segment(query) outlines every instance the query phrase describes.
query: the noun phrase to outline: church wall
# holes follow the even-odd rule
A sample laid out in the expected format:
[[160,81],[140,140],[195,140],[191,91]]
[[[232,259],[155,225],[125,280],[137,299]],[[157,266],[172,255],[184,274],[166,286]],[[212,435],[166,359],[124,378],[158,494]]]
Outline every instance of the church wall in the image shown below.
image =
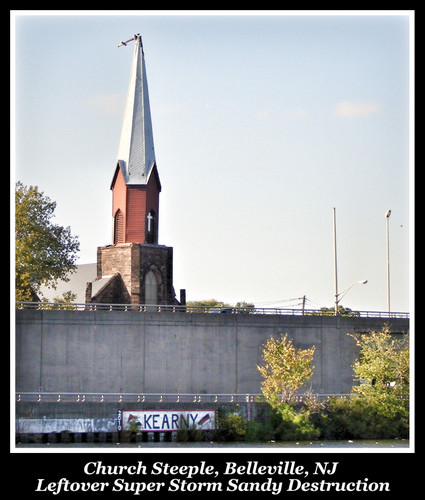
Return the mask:
[[112,216],[114,217],[117,210],[120,209],[124,214],[126,210],[126,186],[124,178],[122,173],[119,167],[113,188],[113,199]]
[[88,302],[102,303],[119,304],[126,304],[130,303],[130,297],[128,293],[127,289],[122,279],[120,274],[116,274],[108,284],[102,289],[93,297],[90,292],[90,296],[86,298]]
[[[175,297],[173,285],[173,247],[150,245],[139,245],[139,260],[138,265],[141,283],[143,283],[146,273],[152,268],[157,273],[159,286],[158,293],[158,304],[162,305],[171,304],[175,304]],[[141,286],[140,293],[140,303],[145,303],[145,289]]]
[[[158,305],[175,304],[175,295],[173,285],[173,248],[161,245],[143,245],[135,243],[125,243],[123,244],[111,245],[98,248],[98,268],[97,270],[98,276],[105,276],[112,275],[119,272],[126,288],[132,304],[144,304],[145,300],[144,277],[151,267],[157,273],[159,286],[158,293]],[[129,298],[125,295],[125,299],[119,301],[120,304]]]
[[[131,296],[132,292],[139,278],[138,275],[138,270],[133,268],[134,254],[137,250],[132,243],[122,243],[124,244],[111,245],[103,247],[99,247],[97,251],[98,253],[97,259],[98,267],[97,272],[99,276],[108,276],[119,272],[126,288],[128,296]],[[135,293],[139,293],[139,287],[133,292]],[[132,303],[138,303],[137,299]]]
[[117,210],[120,210],[122,214],[123,225],[123,229],[122,233],[123,235],[123,239],[120,243],[124,242],[126,231],[126,223],[127,215],[126,217],[127,209],[126,210],[127,203],[127,199],[126,201],[127,194],[125,181],[122,173],[120,169],[118,168],[117,174],[114,185],[113,190],[112,213],[112,217],[116,217]]
[[[354,340],[346,333],[380,330],[386,319],[300,316],[235,315],[209,314],[89,311],[41,311],[19,310],[17,314],[16,331],[16,390],[24,392],[115,392],[134,393],[251,394],[260,393],[261,377],[256,367],[261,361],[261,347],[269,337],[287,333],[299,349],[316,345],[314,374],[307,388],[316,393],[349,393],[353,384],[352,365],[357,354]],[[399,333],[407,331],[409,327],[408,319],[391,319],[392,332]]]
[[127,187],[128,191],[127,196],[127,218],[126,241],[129,242],[145,243],[145,222],[147,213],[146,210],[146,188],[139,186]]

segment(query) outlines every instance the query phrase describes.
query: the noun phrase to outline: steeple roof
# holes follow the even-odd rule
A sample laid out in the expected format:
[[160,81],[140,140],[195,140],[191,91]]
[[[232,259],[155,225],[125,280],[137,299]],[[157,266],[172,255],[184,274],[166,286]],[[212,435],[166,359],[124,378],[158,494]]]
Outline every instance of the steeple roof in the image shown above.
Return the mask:
[[[134,35],[135,45],[127,97],[118,152],[117,162],[123,174],[127,185],[143,185],[147,184],[152,171],[156,169],[153,137],[147,79],[141,35]],[[123,41],[120,45],[127,45]]]

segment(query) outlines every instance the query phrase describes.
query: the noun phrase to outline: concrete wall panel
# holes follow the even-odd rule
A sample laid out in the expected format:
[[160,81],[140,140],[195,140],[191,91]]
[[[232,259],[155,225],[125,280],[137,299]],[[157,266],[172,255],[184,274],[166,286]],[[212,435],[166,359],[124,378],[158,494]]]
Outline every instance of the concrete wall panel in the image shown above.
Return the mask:
[[[352,366],[357,354],[355,341],[346,333],[381,329],[386,320],[377,318],[346,318],[303,316],[154,313],[91,311],[23,311],[17,311],[16,336],[16,390],[23,392],[113,392],[136,393],[245,394],[260,393],[261,377],[256,366],[262,362],[261,347],[269,337],[287,333],[297,348],[316,346],[314,361],[315,371],[306,388],[318,393],[348,393],[353,385]],[[409,326],[407,319],[393,319],[392,332],[406,332]]]

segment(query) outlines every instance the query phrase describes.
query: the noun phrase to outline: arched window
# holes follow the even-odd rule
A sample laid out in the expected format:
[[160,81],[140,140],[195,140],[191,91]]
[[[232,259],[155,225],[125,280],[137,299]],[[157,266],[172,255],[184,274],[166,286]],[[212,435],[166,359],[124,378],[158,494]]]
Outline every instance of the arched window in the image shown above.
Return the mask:
[[153,270],[149,270],[145,278],[145,303],[154,305],[158,304],[158,281],[155,273]]
[[120,209],[118,209],[115,215],[114,222],[114,244],[120,243],[124,243],[124,218],[123,214]]

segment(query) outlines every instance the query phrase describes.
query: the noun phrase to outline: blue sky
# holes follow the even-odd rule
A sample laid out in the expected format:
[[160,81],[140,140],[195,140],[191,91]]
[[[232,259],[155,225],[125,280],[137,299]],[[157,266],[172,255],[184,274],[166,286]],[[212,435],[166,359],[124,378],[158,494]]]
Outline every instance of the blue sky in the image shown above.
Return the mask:
[[409,41],[412,16],[407,12],[296,15],[292,12],[185,13],[125,12],[56,12],[19,12],[12,18],[12,60],[14,64],[14,135],[12,166],[15,178],[28,185],[36,185],[57,202],[56,222],[70,227],[81,241],[80,263],[96,262],[96,247],[111,243],[112,225],[110,184],[114,170],[133,49],[116,45],[136,33],[142,33],[149,88],[156,157],[163,190],[160,198],[159,243],[174,247],[174,288],[186,288],[188,301],[213,298],[234,304],[242,299],[260,305],[291,306],[306,294],[308,307],[332,306],[334,298],[332,208],[336,206],[339,291],[358,280],[368,279],[368,284],[353,287],[341,303],[358,310],[386,310],[386,274],[385,213],[390,208],[391,310],[409,310],[412,227],[412,171],[409,135],[411,92],[409,85]]

